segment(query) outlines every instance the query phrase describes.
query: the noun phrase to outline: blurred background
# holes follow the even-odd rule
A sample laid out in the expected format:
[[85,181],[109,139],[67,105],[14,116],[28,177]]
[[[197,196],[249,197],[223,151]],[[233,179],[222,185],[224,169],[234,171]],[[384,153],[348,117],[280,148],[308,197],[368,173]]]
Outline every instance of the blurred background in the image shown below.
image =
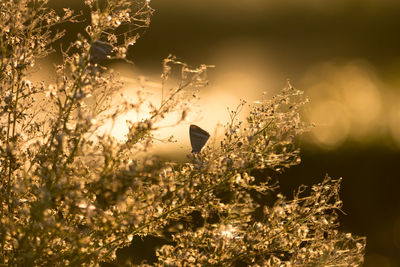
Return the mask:
[[[341,230],[367,237],[367,252],[365,266],[400,266],[400,33],[400,0],[348,0],[326,1],[299,0],[295,1],[249,0],[152,0],[151,5],[155,10],[151,26],[130,51],[134,66],[118,62],[112,63],[127,81],[126,93],[135,92],[135,82],[139,76],[151,80],[155,99],[160,97],[161,60],[172,54],[194,67],[202,63],[216,65],[209,73],[210,85],[200,91],[201,100],[194,106],[187,123],[176,127],[163,128],[159,134],[165,137],[173,134],[178,142],[170,144],[155,144],[155,153],[169,159],[183,160],[190,151],[188,125],[194,123],[213,134],[220,124],[225,124],[229,119],[227,107],[234,109],[241,99],[246,99],[249,104],[261,98],[263,91],[268,96],[272,96],[287,85],[288,78],[294,87],[305,91],[311,101],[304,111],[304,119],[316,123],[315,130],[300,139],[303,163],[284,172],[280,179],[282,191],[289,197],[300,184],[310,185],[322,181],[326,173],[335,178],[343,177],[341,196],[344,202],[343,210],[347,214],[340,214]],[[76,0],[70,1],[52,0],[51,4],[58,8],[68,6],[78,10],[83,7],[83,1]],[[114,135],[122,139],[126,130],[122,122],[131,116],[127,114],[116,127]],[[83,24],[68,25],[67,37],[72,36],[83,29]]]

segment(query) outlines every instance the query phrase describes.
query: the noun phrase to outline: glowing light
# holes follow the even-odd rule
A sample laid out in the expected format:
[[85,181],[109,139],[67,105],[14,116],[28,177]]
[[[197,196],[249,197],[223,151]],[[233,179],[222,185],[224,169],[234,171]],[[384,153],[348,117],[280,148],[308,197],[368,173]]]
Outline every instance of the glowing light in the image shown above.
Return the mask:
[[234,235],[236,231],[236,229],[230,225],[223,225],[225,226],[221,226],[221,235],[226,238],[229,238],[230,239],[235,237],[235,235]]
[[[378,134],[383,122],[382,117],[382,102],[378,84],[374,71],[364,62],[351,62],[347,64],[341,65],[329,63],[320,64],[311,69],[303,81],[311,87],[305,92],[311,98],[311,106],[309,114],[309,119],[317,124],[317,128],[313,132],[315,139],[319,144],[333,148],[349,138],[355,139],[359,141],[363,141]],[[321,105],[327,105],[325,108]]]
[[341,93],[344,105],[345,105],[353,125],[351,133],[355,138],[360,139],[368,135],[374,130],[379,118],[381,110],[381,97],[376,84],[370,76],[361,69],[355,66],[351,66],[346,69],[347,74],[344,81],[341,81]]
[[87,205],[89,204],[82,202],[84,203],[81,203],[77,204],[78,207],[82,209],[94,210],[97,208],[93,205],[91,204]]
[[397,104],[393,104],[391,109],[389,113],[388,124],[389,122],[389,130],[391,134],[392,137],[399,147],[400,147],[400,109],[398,108],[400,104],[400,99]]
[[316,128],[312,132],[315,139],[319,144],[328,148],[333,148],[341,144],[346,139],[350,129],[350,123],[347,116],[346,111],[342,104],[332,101],[328,101],[319,103],[313,107],[311,114],[309,114],[310,120],[316,124]]

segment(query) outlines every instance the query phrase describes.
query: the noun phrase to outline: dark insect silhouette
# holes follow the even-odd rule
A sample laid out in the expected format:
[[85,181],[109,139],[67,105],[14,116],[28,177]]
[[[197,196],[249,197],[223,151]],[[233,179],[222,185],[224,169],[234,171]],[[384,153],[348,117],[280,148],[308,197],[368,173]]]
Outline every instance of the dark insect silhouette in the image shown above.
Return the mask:
[[195,125],[190,125],[189,133],[190,137],[190,140],[192,148],[192,153],[199,153],[204,146],[208,140],[210,136],[210,134],[206,131]]

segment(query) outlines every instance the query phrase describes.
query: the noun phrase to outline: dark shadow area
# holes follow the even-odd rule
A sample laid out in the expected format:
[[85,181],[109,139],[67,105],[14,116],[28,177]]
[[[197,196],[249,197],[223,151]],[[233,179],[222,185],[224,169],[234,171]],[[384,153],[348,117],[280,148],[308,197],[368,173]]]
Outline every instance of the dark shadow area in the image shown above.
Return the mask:
[[282,192],[288,196],[293,196],[293,192],[300,184],[311,185],[322,181],[326,174],[336,179],[342,177],[341,198],[344,203],[343,210],[346,214],[340,214],[340,230],[367,237],[366,259],[365,266],[372,266],[369,262],[369,255],[377,254],[389,258],[394,266],[400,266],[399,224],[400,216],[400,196],[399,192],[400,186],[399,172],[400,162],[400,152],[382,148],[378,146],[365,147],[350,145],[333,151],[313,150],[305,148],[301,153],[302,163],[285,171],[279,178]]

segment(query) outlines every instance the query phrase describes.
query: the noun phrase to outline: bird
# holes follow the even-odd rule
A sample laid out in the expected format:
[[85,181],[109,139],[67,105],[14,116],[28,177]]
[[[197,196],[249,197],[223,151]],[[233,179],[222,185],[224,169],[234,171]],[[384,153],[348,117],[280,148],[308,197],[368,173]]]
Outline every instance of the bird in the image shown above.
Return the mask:
[[191,143],[192,149],[191,153],[200,153],[201,150],[204,146],[208,140],[210,136],[210,134],[206,131],[202,129],[198,126],[191,124],[189,130],[190,141]]

